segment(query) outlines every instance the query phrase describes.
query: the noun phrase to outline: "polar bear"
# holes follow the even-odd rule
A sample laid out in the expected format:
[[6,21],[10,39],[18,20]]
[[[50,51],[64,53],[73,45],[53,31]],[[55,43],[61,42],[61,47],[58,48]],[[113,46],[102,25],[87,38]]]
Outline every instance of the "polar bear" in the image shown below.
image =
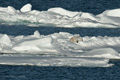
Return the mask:
[[70,38],[70,42],[75,43],[80,43],[78,42],[83,41],[83,38],[79,36],[72,36],[74,37]]

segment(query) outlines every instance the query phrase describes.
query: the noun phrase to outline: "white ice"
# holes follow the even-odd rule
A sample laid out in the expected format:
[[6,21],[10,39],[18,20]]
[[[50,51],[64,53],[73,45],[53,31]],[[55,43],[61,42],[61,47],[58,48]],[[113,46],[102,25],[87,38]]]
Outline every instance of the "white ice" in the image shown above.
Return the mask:
[[25,35],[17,36],[10,36],[6,34],[0,34],[0,53],[1,51],[0,60],[0,64],[19,65],[28,65],[47,66],[83,66],[102,67],[107,67],[112,65],[113,64],[109,64],[109,59],[120,59],[120,54],[119,56],[120,50],[119,51],[120,45],[120,37],[106,37],[108,36],[102,37],[100,36],[96,37],[87,37],[89,36],[82,37],[83,39],[84,40],[77,43],[74,43],[70,42],[70,38],[79,34],[75,34],[75,35],[65,32],[61,32],[48,35],[39,35],[41,34],[37,31],[36,31],[32,34],[34,35],[24,36]]
[[120,9],[107,10],[102,13],[98,15],[93,15],[93,14],[80,11],[81,12],[75,12],[64,9],[59,7],[51,8],[46,11],[42,11],[32,10],[32,6],[31,4],[27,4],[24,6],[19,10],[17,10],[11,6],[5,7],[0,7],[0,23],[3,24],[8,24],[13,25],[11,24],[17,25],[22,24],[32,26],[30,25],[41,26],[39,25],[46,26],[63,27],[70,27],[68,28],[75,27],[97,27],[112,28],[116,28],[120,27],[120,17],[119,13]]
[[24,6],[19,10],[22,12],[27,12],[31,11],[32,5],[30,4],[28,4]]
[[70,57],[47,57],[31,56],[0,56],[0,64],[9,65],[29,65],[44,66],[70,66],[74,67],[79,66],[96,67],[108,67],[114,65],[112,64],[108,64],[109,60],[108,59],[98,58],[99,59],[93,58],[86,58]]
[[[70,42],[70,38],[74,36],[76,35],[74,35],[66,32],[62,32],[46,35],[41,35],[38,31],[34,31],[33,35],[25,36],[24,35],[18,36],[12,36],[5,34],[0,34],[0,60],[0,64],[13,65],[27,65],[48,66],[75,66],[104,67],[108,67],[112,65],[109,62],[110,59],[120,59],[120,37],[110,37],[104,36],[106,37],[99,36],[95,37],[95,36],[91,37],[87,36],[82,37],[84,41],[79,41],[78,43],[74,43]],[[11,6],[5,7],[0,7],[0,24],[4,24],[17,25],[21,24],[24,25],[46,26],[63,27],[70,27],[68,28],[75,27],[90,27],[119,28],[120,26],[120,17],[119,13],[120,9],[107,10],[102,13],[98,15],[94,15],[90,13],[69,11],[59,7],[53,8],[51,8],[46,11],[42,11],[32,10],[32,6],[31,4],[27,4],[24,6],[19,10],[17,10]]]

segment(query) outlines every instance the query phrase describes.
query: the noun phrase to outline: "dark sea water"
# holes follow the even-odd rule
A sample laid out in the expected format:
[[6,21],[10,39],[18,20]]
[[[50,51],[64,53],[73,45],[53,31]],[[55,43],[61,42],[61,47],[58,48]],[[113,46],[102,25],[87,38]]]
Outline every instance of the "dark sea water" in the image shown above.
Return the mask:
[[[61,67],[54,67],[56,66],[51,67],[31,66],[24,66],[6,65],[0,65],[0,80],[120,80],[120,61],[118,60],[113,60],[109,62],[112,63],[116,64],[115,65],[111,67],[69,67],[65,66]],[[33,9],[40,10],[47,10],[48,8],[55,7],[62,7],[69,10],[74,11],[78,11],[89,12],[94,14],[98,14],[104,11],[104,10],[118,8],[120,7],[120,1],[118,0],[0,0],[0,6],[6,7],[7,6],[12,6],[16,8],[16,9],[20,9],[21,7],[27,3],[31,3],[33,5]],[[57,32],[68,32],[72,34],[79,34],[82,36],[113,36],[111,37],[118,36],[116,37],[120,36],[120,28],[64,28],[46,27],[29,27],[21,25],[10,25],[0,25],[0,34],[6,34],[15,36],[20,35],[29,35],[33,34],[34,31],[37,30],[41,33],[40,34],[46,35],[51,34]],[[46,31],[47,29],[47,33]]]
[[106,36],[115,37],[119,37],[120,35],[120,28],[86,28],[88,27],[84,28],[69,28],[55,27],[46,26],[34,27],[30,27],[23,25],[0,25],[0,33],[2,34],[6,34],[14,36],[23,35],[31,35],[37,30],[39,31],[41,35],[47,35],[60,32],[68,32],[72,34],[80,34],[82,36]]
[[33,5],[33,9],[42,11],[45,10],[46,10],[53,7],[61,7],[68,10],[74,11],[78,11],[89,12],[94,14],[98,14],[104,11],[104,10],[111,9],[120,8],[120,0],[0,0],[0,6],[6,7],[7,6],[12,6],[17,9],[19,9],[24,5],[28,3],[31,3]]
[[49,67],[48,65],[48,67],[32,66],[18,66],[10,65],[12,66],[8,65],[1,65],[0,68],[0,80],[120,80],[120,65],[119,61],[113,61],[115,60],[111,61],[111,63],[115,63],[115,66],[111,67],[101,67],[103,68],[99,67],[56,67],[52,66],[54,67]]

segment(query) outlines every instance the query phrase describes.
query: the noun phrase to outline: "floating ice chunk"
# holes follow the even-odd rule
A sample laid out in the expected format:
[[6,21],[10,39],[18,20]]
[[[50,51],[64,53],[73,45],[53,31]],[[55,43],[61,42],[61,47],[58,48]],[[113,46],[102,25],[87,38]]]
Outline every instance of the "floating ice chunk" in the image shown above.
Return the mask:
[[8,35],[4,34],[0,39],[0,43],[4,44],[8,46],[9,46],[13,45],[11,43],[10,37],[9,39]]
[[34,32],[34,37],[39,38],[40,38],[40,34],[38,30]]
[[78,14],[80,12],[74,12],[66,10],[62,8],[58,7],[59,8],[51,8],[47,10],[53,12],[63,15],[65,15],[71,17],[72,17]]
[[27,12],[31,11],[32,5],[31,4],[27,4],[23,6],[20,10],[22,12]]
[[[120,56],[118,52],[120,52],[119,47],[120,41],[120,37],[107,37],[109,36],[104,37],[98,36],[100,37],[91,37],[85,36],[87,37],[82,37],[83,39],[83,41],[82,41],[77,44],[70,43],[69,39],[73,36],[80,36],[77,34],[74,35],[66,32],[61,32],[52,34],[45,36],[46,35],[41,36],[37,30],[36,32],[35,30],[34,35],[24,36],[24,35],[13,37],[15,36],[9,36],[5,34],[5,35],[0,34],[1,38],[0,37],[0,52],[5,53],[31,53],[29,54],[23,54],[20,56],[21,54],[6,54],[3,56],[2,54],[0,57],[0,64],[25,65],[29,65],[48,66],[81,66],[100,67],[107,67],[112,65],[108,63],[109,61],[109,59],[120,59]],[[12,42],[13,46],[9,46],[1,47],[3,46],[1,44],[5,44],[10,45],[8,44]],[[32,53],[41,54],[47,54],[45,55],[36,55]],[[8,42],[9,42],[9,43],[5,43]],[[108,47],[113,47],[111,48]],[[13,56],[8,56],[11,55]],[[96,48],[97,46],[97,50]]]
[[9,13],[12,14],[13,14],[17,11],[11,6],[8,6],[7,8]]
[[35,51],[39,51],[42,50],[38,47],[40,47],[44,48],[42,47],[47,48],[48,48],[52,46],[51,41],[52,43],[52,39],[49,37],[47,37],[45,38],[32,40],[27,40],[22,42],[17,45],[16,45],[11,49],[18,51],[32,51],[30,50]]
[[93,57],[101,57],[111,59],[117,59],[115,58],[120,59],[120,56],[118,52],[111,48],[101,48],[99,49],[94,49],[84,54],[84,56]]
[[[14,7],[9,6],[6,8],[4,8],[0,7],[0,16],[1,14],[0,18],[2,22],[3,23],[12,25],[11,24],[21,24],[30,26],[33,25],[37,26],[41,25],[44,26],[48,26],[65,27],[70,27],[68,28],[75,27],[109,27],[107,28],[111,27],[115,27],[113,28],[120,27],[120,22],[119,9],[109,10],[106,11],[101,14],[96,16],[89,13],[79,12],[74,12],[67,10],[64,9],[59,7],[53,8],[48,9],[48,11],[41,11],[33,10],[31,11],[32,6],[31,4],[27,4],[21,8],[20,11],[13,8]],[[24,14],[20,13],[23,12]],[[10,14],[15,14],[13,15]],[[16,22],[17,20],[17,23]],[[11,23],[8,23],[9,22]]]

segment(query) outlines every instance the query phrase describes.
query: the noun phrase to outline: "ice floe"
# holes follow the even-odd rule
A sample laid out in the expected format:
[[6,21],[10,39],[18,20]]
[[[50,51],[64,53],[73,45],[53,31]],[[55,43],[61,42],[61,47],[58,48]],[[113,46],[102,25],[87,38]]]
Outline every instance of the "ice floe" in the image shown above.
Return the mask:
[[51,8],[46,11],[44,11],[32,10],[32,6],[31,4],[27,4],[25,5],[19,10],[17,10],[11,6],[5,7],[0,7],[0,23],[3,24],[17,25],[21,24],[24,25],[28,25],[30,26],[34,24],[36,26],[46,26],[63,27],[70,27],[68,28],[75,27],[95,27],[112,28],[119,28],[120,26],[120,18],[119,14],[120,9],[107,10],[100,14],[96,15],[94,15],[90,13],[79,11],[81,12],[75,12],[64,9],[59,7]]
[[102,67],[107,67],[112,65],[110,64],[109,63],[109,59],[120,59],[120,52],[119,48],[120,42],[120,37],[109,37],[105,36],[105,37],[100,36],[96,37],[91,37],[87,36],[81,37],[79,37],[83,39],[78,42],[71,42],[70,39],[75,36],[80,36],[77,34],[74,35],[66,32],[62,32],[46,35],[42,35],[37,31],[36,31],[32,34],[34,35],[24,36],[25,35],[17,36],[12,36],[4,34],[1,34],[0,41],[0,52],[2,53],[0,56],[0,64],[10,64],[19,65],[29,65],[48,66],[46,65],[53,66],[83,66]]

